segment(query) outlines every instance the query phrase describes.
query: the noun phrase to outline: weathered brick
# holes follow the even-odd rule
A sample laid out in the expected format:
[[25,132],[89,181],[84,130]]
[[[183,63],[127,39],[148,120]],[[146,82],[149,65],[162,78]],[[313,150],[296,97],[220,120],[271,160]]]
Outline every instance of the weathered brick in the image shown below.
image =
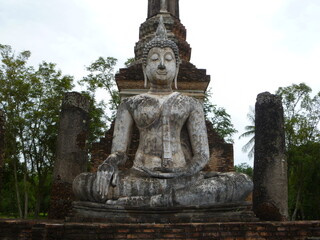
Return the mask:
[[[204,240],[208,239],[212,240],[216,239],[223,240],[228,240],[232,239],[241,240],[273,240],[277,239],[286,240],[303,240],[313,237],[320,237],[319,228],[320,230],[320,221],[315,221],[311,222],[305,221],[303,223],[289,222],[279,222],[223,223],[183,224],[159,224],[155,225],[151,224],[103,224],[85,223],[79,224],[73,223],[42,221],[2,220],[0,222],[0,239],[31,240],[58,240],[63,239],[94,240],[98,239],[102,240],[109,239],[139,239],[143,240],[154,239],[190,239],[195,240],[200,239]],[[216,229],[212,232],[208,229]],[[238,229],[242,226],[241,230]],[[220,229],[220,231],[215,230]]]
[[129,231],[129,229],[117,229],[117,232],[122,233],[128,233]]

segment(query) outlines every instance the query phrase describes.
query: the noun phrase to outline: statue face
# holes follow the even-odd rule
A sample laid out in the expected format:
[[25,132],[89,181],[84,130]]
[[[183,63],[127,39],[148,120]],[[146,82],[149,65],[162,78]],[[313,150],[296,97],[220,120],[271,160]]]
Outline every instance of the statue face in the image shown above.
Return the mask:
[[156,85],[171,85],[171,84],[175,77],[177,69],[175,56],[173,51],[171,48],[167,47],[163,48],[155,47],[149,51],[147,59],[147,64],[145,69],[146,75],[151,84]]

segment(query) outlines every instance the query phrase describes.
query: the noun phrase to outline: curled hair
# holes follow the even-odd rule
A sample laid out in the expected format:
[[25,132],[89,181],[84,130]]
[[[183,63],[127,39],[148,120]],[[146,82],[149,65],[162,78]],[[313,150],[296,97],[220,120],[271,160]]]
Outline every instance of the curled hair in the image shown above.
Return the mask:
[[145,45],[143,52],[143,56],[142,57],[144,66],[148,65],[147,64],[147,60],[148,54],[151,49],[155,47],[163,48],[168,47],[172,49],[174,53],[176,59],[176,63],[177,67],[180,64],[179,51],[177,44],[173,41],[168,39],[167,34],[167,32],[163,22],[163,18],[164,17],[160,16],[159,24],[156,33],[155,37]]

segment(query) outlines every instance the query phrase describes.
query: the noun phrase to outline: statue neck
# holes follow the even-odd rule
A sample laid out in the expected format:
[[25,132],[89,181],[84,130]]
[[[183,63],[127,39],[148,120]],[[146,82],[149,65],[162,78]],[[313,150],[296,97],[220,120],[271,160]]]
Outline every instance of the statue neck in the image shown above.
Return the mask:
[[151,86],[148,92],[148,93],[153,94],[165,95],[169,94],[173,92],[171,86],[172,85],[168,86],[163,87],[165,86],[152,85],[151,83]]

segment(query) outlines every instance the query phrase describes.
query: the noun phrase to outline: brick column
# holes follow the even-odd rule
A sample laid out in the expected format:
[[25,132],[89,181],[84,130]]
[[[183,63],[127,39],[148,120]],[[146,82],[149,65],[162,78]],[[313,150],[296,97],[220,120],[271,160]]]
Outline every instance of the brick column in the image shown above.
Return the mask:
[[[159,12],[160,14],[160,0],[148,0],[148,18],[152,18],[150,17],[157,15]],[[179,18],[179,0],[167,0],[167,11],[173,16],[177,18]]]
[[86,147],[86,141],[88,133],[89,123],[88,125],[89,118],[88,114],[89,108],[89,100],[77,92],[70,92],[66,94],[62,104],[62,109],[60,115],[60,120],[57,141],[56,158],[54,166],[53,182],[49,215],[50,218],[57,219],[62,219],[69,214],[68,213],[71,208],[71,204],[74,199],[74,196],[72,190],[72,183],[75,177],[79,174],[87,171],[87,167],[88,161]]
[[253,197],[253,209],[258,218],[262,220],[278,220],[276,221],[286,220],[288,216],[288,204],[287,167],[287,163],[285,153],[285,143],[284,122],[282,102],[280,97],[266,92],[258,94],[255,109],[255,143],[254,166],[254,173],[253,180],[254,184]]

